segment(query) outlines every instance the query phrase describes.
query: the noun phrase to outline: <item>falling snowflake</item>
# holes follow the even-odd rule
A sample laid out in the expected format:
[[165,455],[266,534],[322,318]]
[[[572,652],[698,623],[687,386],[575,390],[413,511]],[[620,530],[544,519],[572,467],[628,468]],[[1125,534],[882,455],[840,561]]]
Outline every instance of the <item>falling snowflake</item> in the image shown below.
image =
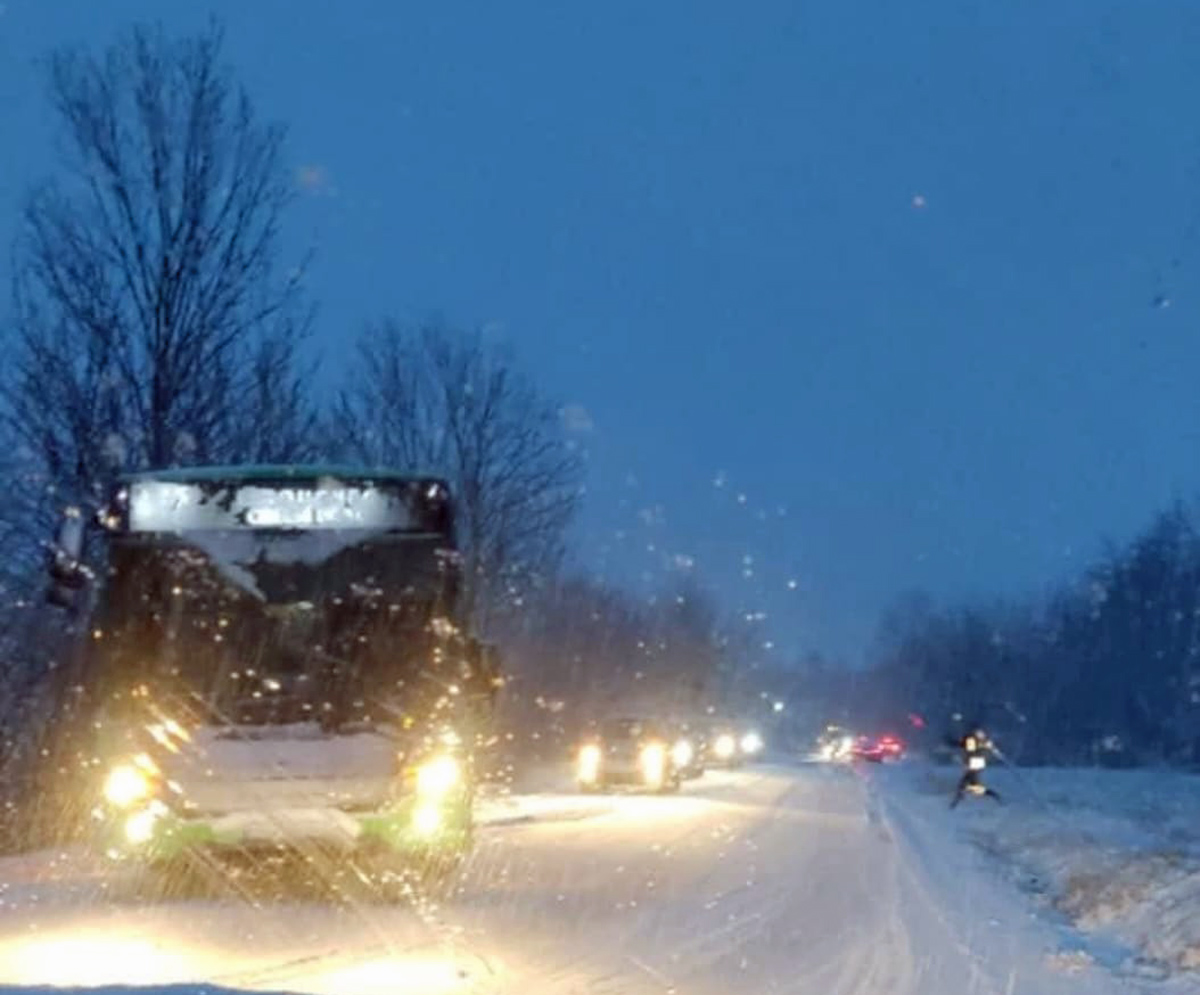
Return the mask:
[[582,404],[575,403],[566,405],[559,411],[563,427],[568,433],[587,433],[594,430],[594,422],[589,412]]
[[125,465],[128,455],[128,447],[123,437],[117,433],[111,433],[105,438],[102,449],[102,457],[110,466],[121,467]]

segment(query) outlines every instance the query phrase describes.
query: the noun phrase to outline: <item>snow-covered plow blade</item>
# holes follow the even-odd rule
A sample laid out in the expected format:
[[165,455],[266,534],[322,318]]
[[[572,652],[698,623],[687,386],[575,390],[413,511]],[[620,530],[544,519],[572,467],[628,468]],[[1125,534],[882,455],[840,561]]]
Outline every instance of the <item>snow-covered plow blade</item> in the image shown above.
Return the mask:
[[343,881],[354,878],[367,883],[424,880],[455,865],[468,848],[472,833],[472,790],[469,769],[453,743],[441,743],[410,764],[399,761],[396,739],[376,731],[334,736],[304,725],[269,729],[196,729],[158,724],[152,728],[158,751],[143,751],[110,766],[100,779],[98,803],[93,811],[95,843],[118,872],[131,869],[170,889],[201,874],[211,883],[264,875],[276,889],[298,881]]

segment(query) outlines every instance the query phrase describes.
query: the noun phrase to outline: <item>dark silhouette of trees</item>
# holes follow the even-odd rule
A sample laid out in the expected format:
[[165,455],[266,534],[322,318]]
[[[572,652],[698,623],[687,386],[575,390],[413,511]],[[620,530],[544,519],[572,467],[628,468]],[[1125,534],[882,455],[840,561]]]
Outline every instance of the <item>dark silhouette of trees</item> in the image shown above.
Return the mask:
[[1075,582],[1054,593],[1044,603],[963,605],[938,609],[927,603],[917,612],[911,603],[896,606],[881,627],[872,677],[884,690],[894,710],[919,711],[944,726],[953,714],[979,718],[1004,731],[1010,753],[1033,761],[1108,764],[1163,763],[1200,764],[1200,539],[1195,510],[1178,503],[1155,517],[1149,526],[1125,546],[1112,546]]
[[436,324],[408,327],[387,321],[367,329],[361,337],[331,425],[335,448],[368,465],[390,465],[445,476],[455,494],[460,542],[464,550],[468,600],[480,622],[527,596],[539,582],[553,574],[561,557],[565,532],[579,503],[583,465],[564,432],[558,408],[547,400],[502,351],[485,343],[479,334],[462,332]]
[[55,52],[47,62],[48,91],[64,151],[61,171],[32,190],[24,206],[15,255],[10,362],[3,384],[3,422],[24,484],[37,482],[34,516],[42,518],[66,502],[88,503],[122,470],[225,460],[298,458],[312,452],[312,415],[296,359],[309,314],[300,296],[299,270],[283,277],[278,261],[280,221],[292,193],[281,157],[283,129],[257,120],[251,102],[221,60],[222,31],[214,26],[195,36],[172,40],[157,30],[136,28],[98,56],[74,48]]

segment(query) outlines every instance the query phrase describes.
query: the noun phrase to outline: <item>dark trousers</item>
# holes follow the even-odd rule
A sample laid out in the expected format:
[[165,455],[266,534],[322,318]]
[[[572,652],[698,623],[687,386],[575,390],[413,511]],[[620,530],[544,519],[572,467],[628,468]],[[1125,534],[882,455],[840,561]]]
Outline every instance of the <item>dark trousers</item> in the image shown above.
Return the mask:
[[991,798],[997,802],[1001,801],[999,794],[989,787],[983,785],[978,771],[967,769],[958,783],[950,808],[956,807],[967,793],[973,789],[982,788],[984,795]]

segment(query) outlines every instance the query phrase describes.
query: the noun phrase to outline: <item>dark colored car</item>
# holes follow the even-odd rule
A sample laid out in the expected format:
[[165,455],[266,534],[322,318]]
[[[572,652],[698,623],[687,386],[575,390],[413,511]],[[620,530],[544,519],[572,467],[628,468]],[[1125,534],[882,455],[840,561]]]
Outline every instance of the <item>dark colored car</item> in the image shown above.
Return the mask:
[[587,792],[622,785],[664,792],[678,790],[683,774],[673,756],[674,739],[670,725],[656,720],[636,717],[618,717],[601,722],[596,732],[581,745],[576,758],[576,776],[579,786]]

